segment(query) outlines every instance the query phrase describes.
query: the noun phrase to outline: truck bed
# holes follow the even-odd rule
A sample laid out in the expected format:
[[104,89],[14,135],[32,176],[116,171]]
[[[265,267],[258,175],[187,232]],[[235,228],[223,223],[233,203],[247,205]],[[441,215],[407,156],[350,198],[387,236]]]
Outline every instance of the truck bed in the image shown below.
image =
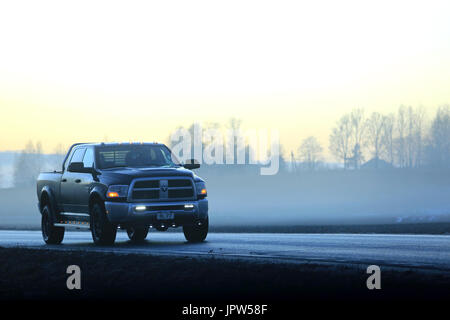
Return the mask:
[[39,197],[41,191],[43,187],[48,186],[49,186],[52,191],[53,192],[56,199],[60,198],[59,197],[60,189],[60,185],[62,174],[62,172],[58,172],[54,171],[56,172],[43,172],[39,174],[37,181],[37,196]]

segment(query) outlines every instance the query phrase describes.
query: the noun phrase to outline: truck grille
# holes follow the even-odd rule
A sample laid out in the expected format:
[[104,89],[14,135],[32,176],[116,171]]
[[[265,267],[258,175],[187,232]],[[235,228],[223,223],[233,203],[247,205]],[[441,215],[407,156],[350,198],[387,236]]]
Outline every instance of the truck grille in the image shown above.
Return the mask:
[[188,178],[180,178],[157,178],[141,179],[135,180],[131,187],[131,200],[144,201],[154,201],[193,200],[195,194],[192,179]]

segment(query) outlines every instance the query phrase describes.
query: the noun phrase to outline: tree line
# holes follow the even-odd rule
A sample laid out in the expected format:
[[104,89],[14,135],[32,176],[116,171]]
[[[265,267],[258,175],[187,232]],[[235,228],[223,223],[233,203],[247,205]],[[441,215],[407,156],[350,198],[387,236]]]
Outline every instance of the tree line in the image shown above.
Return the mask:
[[[363,109],[356,109],[340,118],[332,129],[329,138],[329,151],[345,169],[358,169],[362,166],[373,168],[418,168],[423,167],[450,168],[450,105],[444,105],[439,108],[431,121],[428,121],[424,108],[417,108],[400,106],[397,112],[385,115],[377,112],[371,113],[367,118]],[[303,140],[298,149],[297,158],[292,153],[291,157],[299,160],[307,169],[315,169],[319,167],[322,160],[323,148],[315,137],[311,136]]]
[[60,170],[66,151],[61,143],[56,146],[52,155],[44,155],[42,151],[42,143],[38,141],[39,142],[34,143],[30,140],[22,151],[16,155],[14,162],[13,176],[14,186],[19,187],[34,186],[39,173],[44,170]]
[[[355,109],[351,112],[342,116],[331,130],[329,138],[329,150],[343,169],[359,169],[365,166],[376,169],[383,168],[418,168],[422,167],[445,168],[450,168],[450,105],[440,106],[433,118],[429,121],[423,108],[400,106],[396,113],[384,114],[374,112],[366,117],[364,109]],[[53,155],[42,155],[42,143],[29,141],[21,152],[15,157],[13,177],[15,186],[33,186],[40,171],[44,170],[55,169],[59,170],[66,151],[64,147],[60,144],[55,147]],[[324,150],[316,137],[310,136],[302,140],[296,152],[291,151],[289,162],[285,154],[280,158],[280,168],[291,166],[295,169],[314,170],[326,167],[323,155]],[[232,117],[225,126],[234,130],[240,130],[242,121]],[[206,128],[220,128],[220,123],[209,123]],[[244,153],[248,158],[251,147],[246,143]],[[193,132],[194,124],[187,129]],[[237,148],[236,142],[233,148]]]

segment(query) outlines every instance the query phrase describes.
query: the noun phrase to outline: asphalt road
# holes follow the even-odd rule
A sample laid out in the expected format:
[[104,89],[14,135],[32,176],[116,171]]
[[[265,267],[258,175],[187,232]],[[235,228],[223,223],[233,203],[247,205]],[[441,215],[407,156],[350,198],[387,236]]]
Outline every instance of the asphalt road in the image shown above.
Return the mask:
[[56,246],[49,246],[44,244],[40,231],[13,231],[5,230],[0,232],[0,246],[9,247],[45,248],[55,250],[80,250],[159,255],[174,255],[208,257],[260,259],[267,259],[286,262],[312,262],[356,264],[374,264],[397,267],[408,267],[446,271],[450,271],[450,236],[442,235],[417,235],[353,234],[274,234],[210,233],[206,242],[198,244],[190,244],[186,242],[182,233],[169,232],[150,232],[146,242],[139,244],[130,243],[125,232],[118,232],[115,246],[105,247],[98,247],[93,245],[90,232],[74,232],[67,231],[62,245]]

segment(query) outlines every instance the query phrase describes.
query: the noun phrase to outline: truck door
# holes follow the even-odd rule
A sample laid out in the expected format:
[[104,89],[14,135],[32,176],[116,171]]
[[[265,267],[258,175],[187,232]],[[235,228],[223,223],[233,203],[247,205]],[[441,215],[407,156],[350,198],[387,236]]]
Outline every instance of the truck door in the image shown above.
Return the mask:
[[[81,181],[75,186],[76,190],[77,206],[77,212],[88,213],[88,204],[89,198],[90,188],[93,182],[93,175],[90,173],[80,173],[78,176]],[[94,151],[93,147],[87,147],[86,151],[84,155],[83,160],[84,167],[89,167],[94,168]]]
[[68,168],[71,162],[82,162],[86,149],[85,147],[79,147],[73,152],[72,156],[67,165],[61,178],[61,185],[60,189],[62,202],[63,212],[78,212],[79,208],[77,208],[78,201],[77,196],[77,187],[81,182],[81,176],[84,173],[69,172]]

